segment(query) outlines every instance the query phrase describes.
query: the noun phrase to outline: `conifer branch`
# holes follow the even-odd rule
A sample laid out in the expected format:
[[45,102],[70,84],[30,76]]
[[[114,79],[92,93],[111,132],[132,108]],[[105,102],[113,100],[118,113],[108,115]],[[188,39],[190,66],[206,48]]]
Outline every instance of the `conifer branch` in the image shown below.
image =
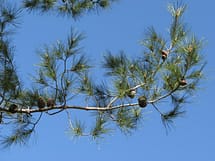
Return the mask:
[[[169,127],[169,123],[172,123],[174,118],[180,116],[185,112],[181,110],[182,105],[187,102],[192,93],[196,91],[196,87],[203,76],[203,71],[205,64],[201,55],[202,42],[198,40],[195,36],[189,35],[182,20],[182,16],[187,6],[176,2],[168,6],[168,8],[172,16],[172,21],[169,32],[169,40],[165,40],[163,36],[159,35],[153,27],[147,30],[146,37],[141,43],[145,49],[141,57],[129,59],[123,51],[116,55],[109,52],[104,56],[103,67],[106,71],[108,83],[100,85],[95,83],[89,71],[92,66],[81,50],[80,42],[83,38],[82,34],[71,33],[66,42],[62,42],[58,41],[57,44],[50,47],[45,47],[43,51],[39,51],[41,61],[35,81],[36,85],[33,89],[24,89],[20,82],[13,59],[14,51],[9,39],[11,33],[17,25],[17,20],[20,10],[10,7],[3,1],[0,5],[0,123],[8,126],[12,132],[11,136],[4,137],[3,145],[10,146],[13,144],[25,144],[27,139],[29,139],[31,134],[42,118],[43,113],[52,116],[65,111],[69,122],[69,128],[74,136],[90,136],[95,140],[102,138],[103,135],[111,131],[108,123],[118,126],[123,133],[129,133],[137,128],[141,118],[143,109],[148,109],[149,104],[160,114],[165,127]],[[87,12],[100,8],[104,9],[111,5],[114,0],[23,0],[24,8],[30,11],[34,10],[44,13],[51,12],[76,18]],[[73,121],[68,110],[91,111],[96,114],[95,123],[88,133],[84,133],[84,125],[79,121]],[[170,101],[172,106],[166,111],[157,106],[161,100],[166,100]],[[82,100],[87,100],[85,105],[72,105],[75,97]]]

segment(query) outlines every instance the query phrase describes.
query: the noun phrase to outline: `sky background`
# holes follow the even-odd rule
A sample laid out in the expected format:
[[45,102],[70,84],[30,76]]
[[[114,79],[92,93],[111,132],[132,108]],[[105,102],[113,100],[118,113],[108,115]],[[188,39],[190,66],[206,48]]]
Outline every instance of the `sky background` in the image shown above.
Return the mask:
[[[133,160],[138,161],[215,161],[215,115],[214,101],[215,81],[215,57],[214,53],[215,39],[215,23],[213,19],[215,12],[214,8],[215,1],[211,0],[191,0],[187,1],[183,1],[188,4],[188,8],[185,14],[184,21],[190,26],[192,31],[200,38],[206,40],[203,52],[208,63],[205,69],[205,78],[202,82],[201,88],[192,99],[193,103],[186,105],[187,111],[185,117],[176,120],[174,129],[166,135],[166,132],[157,113],[146,113],[146,118],[144,119],[142,127],[131,135],[124,135],[117,131],[98,144],[88,138],[81,138],[77,140],[72,140],[70,136],[65,132],[67,128],[67,119],[65,113],[50,117],[44,117],[39,124],[35,133],[27,146],[21,147],[17,146],[0,150],[0,161],[36,161],[40,160],[57,161],[69,161],[73,160],[80,161],[107,161],[114,160],[129,161]],[[36,68],[33,66],[39,62],[39,58],[35,51],[39,49],[45,44],[50,44],[60,40],[66,39],[71,27],[76,30],[84,33],[86,37],[82,43],[85,52],[91,59],[93,63],[99,66],[103,55],[106,50],[110,50],[114,53],[124,50],[129,56],[141,54],[142,49],[138,43],[143,38],[145,29],[150,26],[154,26],[156,30],[163,34],[167,34],[171,18],[167,10],[168,0],[120,0],[109,9],[98,14],[92,13],[81,18],[75,21],[69,18],[56,17],[52,15],[39,15],[35,13],[31,13],[23,12],[22,16],[20,20],[21,24],[13,38],[16,49],[16,53],[15,58],[19,73],[23,81],[26,85],[30,85],[29,76],[33,74]],[[96,70],[98,76],[94,79],[99,79],[101,72]]]

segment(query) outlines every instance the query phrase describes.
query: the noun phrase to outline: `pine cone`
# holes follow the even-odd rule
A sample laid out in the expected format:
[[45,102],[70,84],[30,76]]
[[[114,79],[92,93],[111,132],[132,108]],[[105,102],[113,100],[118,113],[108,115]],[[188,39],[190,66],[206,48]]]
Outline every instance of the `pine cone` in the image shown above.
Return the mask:
[[15,113],[15,109],[16,111],[18,107],[16,104],[11,104],[9,107],[9,112],[14,113]]
[[183,78],[179,81],[179,85],[182,86],[186,86],[187,84],[186,80]]
[[164,50],[161,51],[162,55],[162,59],[163,61],[166,60],[167,56],[169,53],[168,51]]
[[53,107],[55,104],[55,100],[51,98],[50,97],[47,101],[47,107]]
[[132,89],[128,91],[127,96],[131,98],[134,98],[136,94],[136,90],[134,89]]
[[40,97],[39,98],[37,102],[38,108],[40,108],[40,109],[45,107],[46,106],[46,102],[45,102],[44,98]]
[[138,98],[138,102],[139,106],[143,108],[147,106],[147,98],[145,96],[141,96]]

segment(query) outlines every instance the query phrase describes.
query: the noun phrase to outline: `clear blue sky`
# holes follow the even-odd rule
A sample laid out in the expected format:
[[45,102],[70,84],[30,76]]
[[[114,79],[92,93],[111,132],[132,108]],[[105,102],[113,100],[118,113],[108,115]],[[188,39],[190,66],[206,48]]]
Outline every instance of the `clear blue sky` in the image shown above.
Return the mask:
[[[118,131],[109,136],[99,144],[97,144],[91,140],[86,138],[82,138],[74,141],[65,133],[67,126],[67,119],[65,113],[51,117],[44,117],[37,128],[36,132],[26,147],[21,147],[17,146],[9,149],[1,149],[0,154],[0,161],[37,161],[41,160],[56,161],[69,161],[73,160],[80,161],[108,161],[112,160],[129,161],[213,161],[215,160],[215,125],[215,115],[214,101],[215,97],[214,93],[215,89],[215,57],[214,53],[215,41],[215,24],[214,20],[215,10],[214,11],[215,1],[211,0],[198,1],[196,0],[183,1],[189,5],[184,19],[191,27],[192,31],[196,33],[198,37],[208,40],[204,49],[205,57],[208,63],[205,70],[206,78],[203,82],[201,88],[192,99],[193,103],[186,105],[187,113],[184,118],[177,119],[175,123],[176,127],[167,136],[158,114],[154,113],[147,113],[142,128],[130,136],[125,136]],[[85,33],[86,37],[82,44],[85,48],[86,54],[91,57],[95,64],[100,62],[104,51],[109,50],[117,52],[123,49],[129,55],[138,54],[143,50],[137,43],[143,37],[145,29],[149,26],[153,25],[160,33],[167,33],[170,17],[166,9],[168,0],[121,0],[113,5],[111,9],[102,12],[98,15],[92,14],[83,17],[76,21],[67,18],[57,17],[50,15],[46,16],[42,16],[35,13],[30,14],[24,13],[21,21],[21,25],[14,37],[14,41],[16,48],[16,62],[24,82],[29,85],[29,75],[35,71],[35,65],[40,61],[35,51],[43,46],[43,44],[49,44],[66,38],[69,32],[71,27]]]

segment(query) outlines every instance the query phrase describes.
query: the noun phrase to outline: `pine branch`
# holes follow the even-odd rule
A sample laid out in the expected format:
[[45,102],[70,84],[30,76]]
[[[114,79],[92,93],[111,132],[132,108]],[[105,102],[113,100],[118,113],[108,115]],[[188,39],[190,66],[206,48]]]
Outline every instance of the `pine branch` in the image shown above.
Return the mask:
[[75,18],[79,17],[87,12],[96,10],[97,11],[100,9],[105,9],[109,7],[115,0],[72,0],[23,0],[23,6],[29,11],[38,11],[42,13],[51,12],[49,11],[57,13],[59,15],[71,17]]
[[[182,20],[186,5],[178,3],[174,3],[168,7],[172,17],[172,21],[169,34],[169,40],[156,32],[155,27],[148,28],[145,39],[141,42],[145,49],[143,53],[140,57],[130,59],[123,51],[116,55],[109,52],[104,56],[103,67],[106,71],[106,83],[98,84],[93,80],[94,76],[90,75],[89,69],[93,66],[88,63],[89,61],[83,53],[80,43],[83,38],[82,34],[72,32],[65,42],[59,41],[50,47],[46,46],[39,53],[41,60],[39,64],[38,74],[35,78],[36,86],[30,90],[22,88],[14,63],[13,56],[14,53],[8,37],[10,31],[16,24],[19,12],[13,8],[7,8],[2,2],[0,5],[0,124],[3,124],[12,129],[12,135],[4,137],[3,144],[10,147],[13,144],[25,144],[36,127],[42,118],[43,113],[52,116],[65,111],[69,122],[69,129],[73,136],[91,136],[95,140],[102,138],[104,134],[110,132],[109,123],[113,124],[118,126],[122,132],[127,133],[137,129],[142,117],[142,111],[151,107],[155,109],[161,116],[164,125],[167,129],[172,125],[173,120],[184,113],[181,109],[182,105],[188,102],[189,98],[197,88],[198,84],[203,76],[203,71],[205,64],[201,55],[202,41],[200,41],[194,36],[189,34]],[[39,11],[45,13],[50,11],[59,14],[69,15],[75,18],[89,11],[100,8],[104,9],[111,5],[114,0],[23,0],[26,9]],[[73,121],[68,110],[93,111],[96,113],[95,125],[86,134],[84,124],[79,120]],[[163,100],[168,100],[172,106],[168,110],[163,112],[157,104]],[[82,100],[87,105],[73,105],[75,96]]]

